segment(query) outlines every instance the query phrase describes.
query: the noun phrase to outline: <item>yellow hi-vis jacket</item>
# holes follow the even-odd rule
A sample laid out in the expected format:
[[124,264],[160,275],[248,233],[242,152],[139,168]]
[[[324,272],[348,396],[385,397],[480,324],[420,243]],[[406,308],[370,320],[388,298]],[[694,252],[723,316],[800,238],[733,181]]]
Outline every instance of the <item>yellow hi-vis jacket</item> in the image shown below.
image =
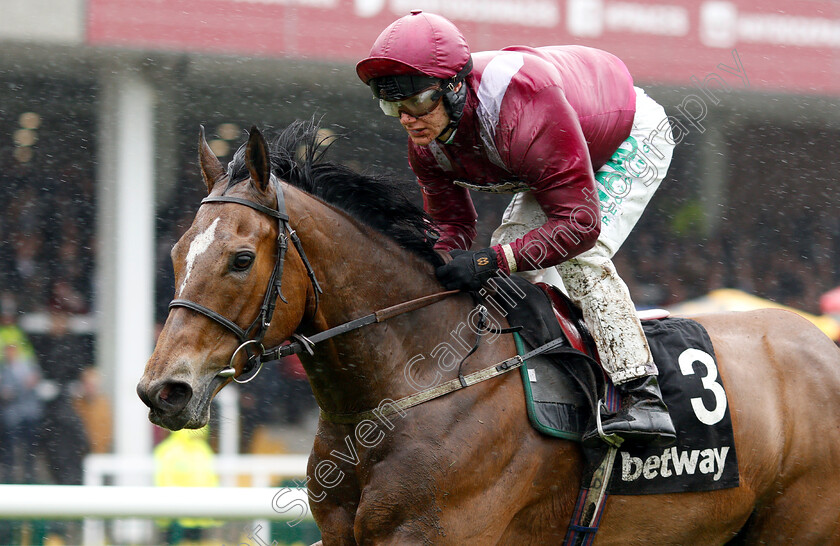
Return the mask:
[[[183,429],[172,433],[154,449],[155,467],[155,485],[163,487],[218,487],[219,479],[215,469],[214,454],[207,440],[207,427],[197,430]],[[177,521],[183,527],[191,528],[216,526],[222,523],[208,518],[182,518]]]

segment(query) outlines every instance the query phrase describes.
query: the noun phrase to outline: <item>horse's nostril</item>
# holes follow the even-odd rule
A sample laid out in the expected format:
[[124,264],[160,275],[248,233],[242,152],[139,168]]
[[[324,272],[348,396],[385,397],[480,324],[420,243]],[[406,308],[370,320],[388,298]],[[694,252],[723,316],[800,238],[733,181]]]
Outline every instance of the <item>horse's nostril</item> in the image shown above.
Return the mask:
[[152,407],[152,403],[148,395],[147,389],[142,382],[137,385],[136,391],[138,395],[141,400],[146,406],[150,408]]
[[192,396],[192,389],[187,383],[181,382],[166,382],[159,390],[156,397],[158,402],[158,407],[163,410],[171,412],[177,412],[183,409],[188,403]]

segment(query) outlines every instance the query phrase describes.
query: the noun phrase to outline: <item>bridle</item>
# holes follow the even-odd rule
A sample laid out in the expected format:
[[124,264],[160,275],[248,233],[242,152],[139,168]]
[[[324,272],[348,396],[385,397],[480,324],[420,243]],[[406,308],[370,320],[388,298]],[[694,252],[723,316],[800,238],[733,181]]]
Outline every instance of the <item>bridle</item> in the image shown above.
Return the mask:
[[[289,239],[293,243],[306,269],[313,287],[316,311],[322,290],[295,230],[290,226],[285,204],[285,197],[279,180],[273,173],[269,178],[276,195],[277,207],[273,209],[247,199],[224,195],[204,197],[200,205],[211,203],[232,203],[249,207],[278,220],[278,234],[274,267],[268,283],[258,315],[247,328],[243,328],[214,310],[190,300],[178,298],[171,301],[168,306],[170,310],[175,307],[184,307],[204,315],[232,332],[238,339],[240,344],[231,356],[228,366],[216,374],[221,378],[231,377],[236,383],[248,383],[257,376],[266,362],[306,351],[310,355],[314,354],[313,346],[320,341],[430,305],[459,292],[455,290],[441,292],[421,297],[389,307],[339,325],[308,337],[296,333],[291,336],[295,339],[266,350],[262,342],[270,326],[277,299],[288,303],[283,294],[281,285],[285,258]],[[237,378],[234,361],[241,351],[245,352],[247,359],[240,376],[247,374],[256,367],[257,371],[244,380]]]
[[[174,299],[169,304],[170,311],[173,307],[184,307],[204,315],[232,332],[239,340],[240,344],[231,356],[228,367],[217,373],[221,377],[232,377],[237,383],[247,383],[257,376],[264,362],[299,352],[300,346],[285,345],[266,350],[262,342],[270,326],[277,299],[287,302],[282,292],[282,277],[288,241],[291,240],[303,262],[314,289],[316,310],[318,303],[318,296],[322,291],[311,265],[307,258],[302,245],[295,231],[289,224],[289,217],[286,212],[285,197],[278,178],[273,173],[269,179],[275,191],[277,204],[275,210],[251,200],[225,195],[204,197],[200,205],[211,203],[233,203],[249,207],[278,220],[278,232],[275,261],[258,315],[250,325],[244,329],[231,320],[211,309],[188,299]],[[245,380],[239,380],[236,376],[234,361],[239,353],[244,350],[248,358],[241,375],[246,374],[258,365],[258,371]]]

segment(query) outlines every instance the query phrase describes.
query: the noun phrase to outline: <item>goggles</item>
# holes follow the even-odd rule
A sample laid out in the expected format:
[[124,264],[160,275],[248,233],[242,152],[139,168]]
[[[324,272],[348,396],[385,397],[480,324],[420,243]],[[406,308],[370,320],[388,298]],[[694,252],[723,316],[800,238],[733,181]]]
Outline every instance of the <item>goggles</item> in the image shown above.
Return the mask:
[[422,75],[399,75],[395,76],[386,76],[373,79],[369,83],[373,95],[378,99],[382,99],[393,101],[401,100],[415,95],[423,91],[433,87],[442,87],[442,81],[433,77]]
[[438,106],[445,92],[437,87],[433,87],[401,100],[391,101],[383,99],[378,100],[381,109],[387,116],[396,117],[400,117],[401,113],[405,112],[413,117],[419,118],[428,114]]

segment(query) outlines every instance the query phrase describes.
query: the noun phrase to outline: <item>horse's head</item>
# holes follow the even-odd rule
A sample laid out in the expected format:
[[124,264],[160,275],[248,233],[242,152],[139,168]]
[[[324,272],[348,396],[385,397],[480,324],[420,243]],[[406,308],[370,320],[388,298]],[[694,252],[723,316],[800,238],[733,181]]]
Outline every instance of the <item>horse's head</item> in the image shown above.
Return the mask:
[[312,290],[303,261],[292,245],[284,252],[288,228],[283,190],[273,174],[267,143],[259,131],[252,127],[244,153],[245,175],[227,172],[208,146],[202,129],[199,140],[199,164],[208,192],[190,228],[173,247],[171,255],[175,273],[175,296],[167,319],[137,389],[138,395],[150,409],[149,417],[152,422],[170,429],[199,428],[208,422],[210,402],[217,392],[252,363],[248,357],[289,337],[303,318]]

